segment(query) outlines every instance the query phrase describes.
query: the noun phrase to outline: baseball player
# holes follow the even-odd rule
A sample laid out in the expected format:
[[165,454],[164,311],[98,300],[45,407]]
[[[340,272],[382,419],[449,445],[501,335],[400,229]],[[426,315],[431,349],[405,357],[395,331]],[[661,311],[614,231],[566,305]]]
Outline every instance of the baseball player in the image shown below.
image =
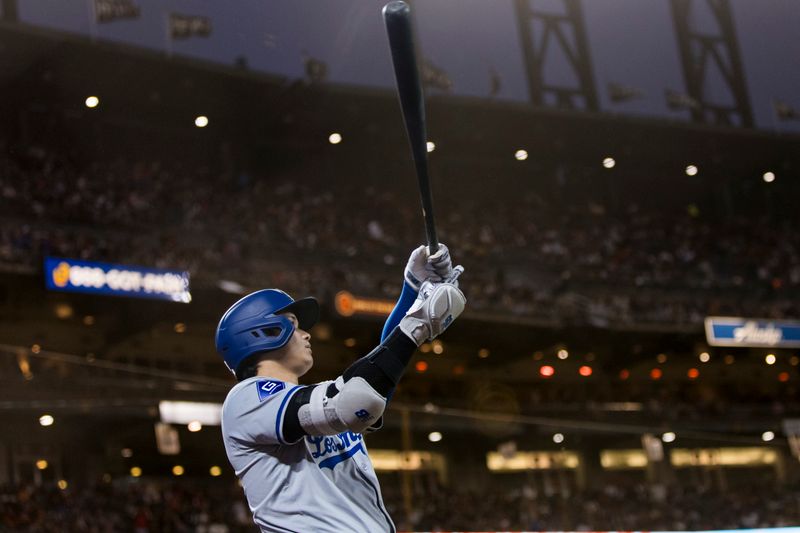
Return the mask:
[[372,352],[354,362],[335,380],[299,386],[298,381],[313,365],[310,330],[320,316],[318,302],[312,298],[294,300],[281,290],[267,289],[251,293],[234,304],[221,318],[216,335],[216,349],[239,381],[228,394],[222,409],[222,433],[227,456],[242,484],[256,524],[264,532],[361,532],[365,533],[396,532],[395,527],[383,503],[380,488],[361,434],[380,429],[386,405],[418,345],[439,335],[462,312],[466,301],[456,282],[464,268],[453,267],[446,246],[442,245],[432,256],[425,245],[414,250],[408,260],[401,296],[384,326],[381,343]]

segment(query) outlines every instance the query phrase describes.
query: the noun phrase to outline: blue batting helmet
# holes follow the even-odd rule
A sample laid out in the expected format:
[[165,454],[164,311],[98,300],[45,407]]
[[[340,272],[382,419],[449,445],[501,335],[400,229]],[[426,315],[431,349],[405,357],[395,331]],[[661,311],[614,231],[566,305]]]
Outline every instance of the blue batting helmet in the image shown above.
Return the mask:
[[284,312],[292,312],[296,315],[300,328],[307,331],[316,323],[319,317],[319,306],[317,300],[309,297],[294,301],[286,292],[275,289],[264,289],[245,296],[231,306],[222,317],[216,330],[215,343],[217,352],[222,356],[227,367],[235,374],[237,368],[246,358],[257,353],[275,350],[287,344],[295,329],[291,321],[285,316],[278,314]]

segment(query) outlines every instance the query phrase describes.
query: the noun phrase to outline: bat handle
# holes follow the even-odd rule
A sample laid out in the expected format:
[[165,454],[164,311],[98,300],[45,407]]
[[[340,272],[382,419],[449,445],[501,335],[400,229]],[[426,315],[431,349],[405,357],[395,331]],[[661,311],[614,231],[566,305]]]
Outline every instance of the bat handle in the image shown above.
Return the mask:
[[432,215],[432,205],[424,205],[427,202],[423,202],[423,219],[424,217],[427,239],[430,256],[436,253],[439,249],[439,242],[434,219]]
[[431,228],[431,224],[426,224],[427,237],[428,241],[428,247],[430,255],[437,253],[439,249],[439,244],[438,239],[435,233],[435,228]]

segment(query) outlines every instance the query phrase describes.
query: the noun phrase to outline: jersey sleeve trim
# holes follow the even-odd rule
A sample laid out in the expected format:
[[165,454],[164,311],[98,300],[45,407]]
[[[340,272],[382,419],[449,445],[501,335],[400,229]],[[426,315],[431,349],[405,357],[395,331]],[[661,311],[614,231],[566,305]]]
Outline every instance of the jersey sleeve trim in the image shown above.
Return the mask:
[[285,407],[288,402],[297,390],[301,388],[298,384],[285,393],[277,413],[276,420],[276,425],[275,432],[278,442],[283,445],[290,444],[294,444],[285,442],[283,438],[282,432]]

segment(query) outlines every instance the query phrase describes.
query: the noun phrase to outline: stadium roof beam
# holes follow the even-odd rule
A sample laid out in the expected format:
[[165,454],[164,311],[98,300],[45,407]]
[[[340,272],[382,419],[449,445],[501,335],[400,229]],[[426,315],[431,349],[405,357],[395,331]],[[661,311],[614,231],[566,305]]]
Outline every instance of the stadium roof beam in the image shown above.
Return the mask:
[[[691,113],[693,121],[706,124],[752,128],[754,124],[731,8],[728,0],[670,0],[687,93],[692,105],[687,106]],[[732,103],[713,102],[709,96],[717,87],[711,87],[714,82],[724,84],[724,89]],[[701,10],[705,10],[706,16],[701,16]]]
[[[531,102],[538,107],[553,107],[572,110],[597,111],[599,108],[596,88],[593,75],[585,26],[580,0],[561,0],[564,12],[543,11],[539,0],[517,0],[515,4],[527,74]],[[560,55],[564,57],[576,81],[575,85],[564,85],[548,80],[546,62],[558,60]],[[541,36],[534,33],[537,28],[541,28]]]

